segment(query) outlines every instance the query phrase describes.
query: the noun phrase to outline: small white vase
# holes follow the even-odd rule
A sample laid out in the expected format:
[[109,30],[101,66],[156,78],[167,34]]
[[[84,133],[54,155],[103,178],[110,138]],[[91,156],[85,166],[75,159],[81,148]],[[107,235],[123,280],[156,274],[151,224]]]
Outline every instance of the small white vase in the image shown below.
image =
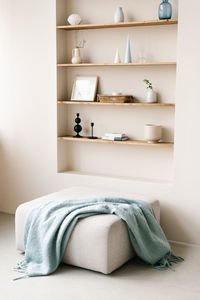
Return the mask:
[[147,103],[156,103],[157,101],[157,93],[152,89],[148,89],[147,92],[147,98],[146,99]]
[[114,20],[115,23],[124,22],[124,14],[122,8],[123,7],[118,7],[115,13]]
[[74,48],[72,51],[72,64],[81,64],[82,62],[81,56],[80,53],[80,49],[78,48]]
[[121,57],[120,59],[119,49],[117,48],[115,57],[114,62],[116,64],[121,63]]
[[146,124],[145,127],[145,140],[149,143],[155,143],[159,142],[160,138],[161,140],[162,134],[162,127],[157,125],[150,124]]
[[75,26],[73,25],[77,25],[80,24],[81,20],[81,17],[77,14],[73,14],[69,16],[68,19],[69,24]]

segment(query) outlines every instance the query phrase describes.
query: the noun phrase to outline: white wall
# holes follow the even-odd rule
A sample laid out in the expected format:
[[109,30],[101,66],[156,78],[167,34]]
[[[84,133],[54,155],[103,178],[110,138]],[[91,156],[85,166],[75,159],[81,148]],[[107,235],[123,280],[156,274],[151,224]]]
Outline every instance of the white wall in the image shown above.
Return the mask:
[[179,2],[179,21],[178,60],[176,111],[175,125],[176,129],[174,184],[155,183],[147,181],[140,182],[138,181],[86,176],[56,174],[56,67],[55,0],[34,1],[28,0],[0,0],[0,10],[1,30],[1,60],[0,77],[1,81],[0,98],[1,117],[0,128],[0,155],[1,197],[0,210],[13,213],[18,205],[39,196],[76,184],[88,186],[103,187],[104,189],[129,190],[156,197],[161,200],[162,214],[162,225],[169,239],[200,244],[200,220],[199,216],[200,204],[199,178],[200,156],[200,144],[198,140],[198,127],[200,104],[198,100],[199,88],[198,82],[200,37],[197,33],[200,26],[200,20],[197,14],[200,8],[199,2],[194,0],[188,9],[188,1],[184,0]]

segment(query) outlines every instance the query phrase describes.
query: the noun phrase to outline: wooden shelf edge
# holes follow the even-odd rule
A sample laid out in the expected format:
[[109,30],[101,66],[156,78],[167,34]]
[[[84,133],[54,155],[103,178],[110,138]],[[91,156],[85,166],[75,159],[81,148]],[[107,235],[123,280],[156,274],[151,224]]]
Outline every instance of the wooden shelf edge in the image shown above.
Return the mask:
[[111,106],[128,106],[145,107],[175,107],[175,104],[173,103],[102,103],[94,101],[93,102],[85,101],[57,101],[58,104],[73,105],[88,105]]
[[59,30],[67,30],[65,31],[78,30],[96,29],[115,28],[131,27],[150,26],[170,25],[178,24],[178,19],[170,19],[168,20],[155,20],[137,21],[127,22],[115,23],[95,24],[83,24],[72,26],[74,25],[65,25],[57,26],[55,27]]
[[108,66],[113,67],[123,67],[140,66],[175,66],[176,64],[176,62],[148,62],[142,63],[136,62],[138,63],[122,63],[118,64],[112,63],[87,63],[77,64],[67,63],[57,64],[57,67],[104,67]]
[[142,146],[159,147],[173,147],[174,143],[170,142],[149,143],[145,142],[147,141],[136,140],[118,141],[116,141],[104,140],[100,138],[96,139],[89,139],[86,137],[79,138],[75,138],[71,136],[64,136],[62,137],[58,137],[58,140],[61,141],[65,141],[80,142],[99,143],[119,144],[132,145]]

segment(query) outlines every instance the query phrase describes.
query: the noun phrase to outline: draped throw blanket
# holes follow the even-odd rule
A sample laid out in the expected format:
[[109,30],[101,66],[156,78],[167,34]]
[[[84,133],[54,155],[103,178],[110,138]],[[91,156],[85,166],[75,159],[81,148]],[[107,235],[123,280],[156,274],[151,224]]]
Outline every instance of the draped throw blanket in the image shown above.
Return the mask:
[[148,264],[156,268],[161,269],[171,268],[171,263],[184,260],[172,253],[170,246],[162,230],[155,217],[153,209],[150,204],[143,201],[137,201],[123,198],[107,197],[92,198],[82,199],[82,198],[63,201],[57,200],[46,202],[34,208],[29,214],[26,221],[24,236],[25,255],[25,259],[15,267],[16,271],[24,273],[29,277],[36,276],[47,275],[55,271],[58,267],[61,261],[67,246],[72,231],[79,219],[99,214],[114,214],[118,216],[126,222],[131,242],[134,249],[139,258]]

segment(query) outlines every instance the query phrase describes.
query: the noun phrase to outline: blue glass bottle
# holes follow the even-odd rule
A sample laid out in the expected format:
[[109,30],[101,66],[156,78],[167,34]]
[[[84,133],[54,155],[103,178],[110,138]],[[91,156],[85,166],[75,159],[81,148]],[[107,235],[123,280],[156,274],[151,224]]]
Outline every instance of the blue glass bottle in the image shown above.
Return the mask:
[[172,5],[167,1],[169,0],[163,0],[161,4],[159,6],[159,19],[171,19],[172,15]]

